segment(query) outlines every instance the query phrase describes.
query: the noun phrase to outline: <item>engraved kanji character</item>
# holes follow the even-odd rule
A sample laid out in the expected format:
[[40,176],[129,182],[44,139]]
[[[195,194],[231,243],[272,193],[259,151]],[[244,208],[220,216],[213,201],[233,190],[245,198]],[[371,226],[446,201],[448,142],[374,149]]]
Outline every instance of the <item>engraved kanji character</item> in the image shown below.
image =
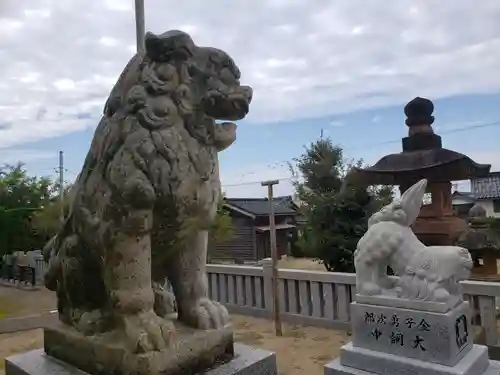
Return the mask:
[[397,327],[399,327],[399,318],[395,313],[391,318],[391,325]]
[[374,313],[366,312],[365,313],[365,323],[375,323],[375,317]]
[[418,324],[417,328],[422,331],[430,331],[430,325],[424,320],[426,319],[421,319],[420,323]]
[[387,318],[384,314],[380,314],[378,317],[377,322],[379,324],[386,324]]
[[378,340],[382,334],[382,332],[377,328],[376,328],[372,330],[370,334],[371,334],[371,336],[375,337],[376,340]]
[[426,351],[426,349],[423,345],[424,340],[421,336],[417,335],[413,341],[413,348],[420,348],[422,351]]
[[400,346],[404,346],[404,338],[402,333],[400,332],[391,332],[390,341],[391,339],[391,344],[395,344],[393,345],[399,344]]
[[406,317],[405,324],[406,324],[408,328],[412,328],[416,323],[413,319],[414,318],[409,317],[407,319]]

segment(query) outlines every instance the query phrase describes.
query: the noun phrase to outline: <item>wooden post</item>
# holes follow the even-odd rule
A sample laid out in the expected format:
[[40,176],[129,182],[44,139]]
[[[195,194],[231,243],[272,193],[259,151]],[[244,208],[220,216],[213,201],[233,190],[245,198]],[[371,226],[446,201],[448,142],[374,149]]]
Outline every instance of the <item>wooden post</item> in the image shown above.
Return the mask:
[[273,195],[273,186],[279,183],[278,179],[277,180],[265,181],[260,184],[263,186],[268,186],[269,215],[270,237],[272,265],[272,284],[273,306],[274,319],[276,336],[283,336],[282,330],[280,310],[278,287],[278,255],[276,239],[276,232],[274,208]]

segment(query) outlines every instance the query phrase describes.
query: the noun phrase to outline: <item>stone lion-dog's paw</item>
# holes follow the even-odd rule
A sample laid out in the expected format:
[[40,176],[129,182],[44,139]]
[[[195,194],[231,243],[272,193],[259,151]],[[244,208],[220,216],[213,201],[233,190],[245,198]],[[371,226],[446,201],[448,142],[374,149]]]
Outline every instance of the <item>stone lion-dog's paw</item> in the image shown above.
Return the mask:
[[192,316],[192,320],[196,327],[197,328],[206,330],[211,329],[216,329],[221,328],[228,324],[230,320],[228,312],[226,308],[221,304],[215,301],[213,301],[207,298],[202,298],[198,300],[194,308],[190,311]]
[[138,353],[143,353],[151,351],[158,351],[169,347],[173,340],[175,332],[175,328],[172,322],[164,319],[158,316],[152,311],[147,311],[132,315],[126,315],[121,317],[128,343],[131,347],[131,349]]

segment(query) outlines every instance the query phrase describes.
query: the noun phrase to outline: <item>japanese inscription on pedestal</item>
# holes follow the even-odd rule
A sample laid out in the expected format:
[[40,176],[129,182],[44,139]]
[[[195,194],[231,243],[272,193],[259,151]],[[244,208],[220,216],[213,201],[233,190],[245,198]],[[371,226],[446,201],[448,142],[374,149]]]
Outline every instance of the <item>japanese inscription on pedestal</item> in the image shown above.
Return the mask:
[[[431,325],[424,319],[416,320],[411,317],[401,317],[396,314],[394,314],[389,318],[383,314],[377,315],[372,312],[365,312],[364,320],[365,324],[373,326],[369,333],[370,336],[377,341],[386,340],[392,345],[398,345],[402,347],[410,345],[412,349],[423,351],[427,351],[425,340],[421,333],[431,331]],[[381,329],[381,325],[391,326],[390,334],[386,337],[384,337],[384,333]],[[412,331],[403,333],[400,329],[402,324]],[[458,328],[459,324],[457,319],[457,342],[458,344],[459,329],[461,333],[463,328]],[[463,333],[460,337],[464,337]]]

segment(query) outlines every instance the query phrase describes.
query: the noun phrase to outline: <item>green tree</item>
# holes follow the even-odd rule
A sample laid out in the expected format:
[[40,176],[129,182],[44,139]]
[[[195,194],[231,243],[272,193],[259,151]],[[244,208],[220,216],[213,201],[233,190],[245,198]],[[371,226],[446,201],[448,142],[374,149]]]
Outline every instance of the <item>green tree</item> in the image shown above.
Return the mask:
[[207,261],[210,261],[214,250],[215,246],[220,243],[226,242],[232,239],[234,235],[234,231],[232,223],[232,219],[230,215],[228,210],[224,208],[224,196],[219,202],[217,210],[217,214],[213,223],[209,229],[209,238],[208,257]]
[[292,171],[301,176],[301,182],[296,182],[295,186],[298,197],[303,203],[301,211],[306,220],[306,224],[298,244],[305,255],[319,259],[328,271],[345,272],[354,272],[353,254],[356,248],[356,244],[367,229],[367,221],[370,215],[384,205],[390,203],[393,197],[392,187],[373,187],[369,188],[359,185],[347,184],[345,178],[350,169],[354,166],[362,166],[362,160],[352,161],[346,161],[341,147],[332,143],[331,139],[325,138],[310,144],[299,158],[295,159],[296,167],[291,166]]
[[23,164],[19,163],[16,165],[6,165],[0,168],[0,251],[2,254],[7,253],[11,253],[18,250],[30,250],[34,248],[41,248],[46,240],[45,236],[33,231],[31,223],[33,216],[40,208],[49,203],[54,191],[54,185],[50,179],[42,177],[42,178],[28,176]]
[[234,233],[232,223],[232,219],[228,211],[223,206],[224,202],[223,201],[219,204],[218,208],[214,223],[210,229],[210,237],[213,243],[219,243],[229,241],[233,237]]
[[[56,234],[61,227],[60,213],[61,202],[58,194],[51,197],[50,202],[34,213],[31,222],[33,230],[38,234],[47,238],[50,238]],[[70,185],[65,187],[63,195],[64,195],[62,204],[64,208],[64,216],[67,217],[69,211],[71,199],[71,191],[72,185]]]
[[[60,200],[58,194],[51,198],[49,203],[35,213],[31,221],[33,229],[40,235],[50,238],[57,233],[61,225],[60,218]],[[233,234],[232,220],[228,212],[223,206],[224,201],[221,200],[217,209],[217,214],[214,223],[209,226],[209,242],[212,246],[218,243],[227,241],[231,239]],[[72,197],[72,186],[70,185],[65,188],[63,204],[64,206],[65,218],[68,214]],[[186,227],[186,234],[192,232],[188,229],[189,225],[198,225],[203,227],[204,224],[196,220],[192,220]]]

